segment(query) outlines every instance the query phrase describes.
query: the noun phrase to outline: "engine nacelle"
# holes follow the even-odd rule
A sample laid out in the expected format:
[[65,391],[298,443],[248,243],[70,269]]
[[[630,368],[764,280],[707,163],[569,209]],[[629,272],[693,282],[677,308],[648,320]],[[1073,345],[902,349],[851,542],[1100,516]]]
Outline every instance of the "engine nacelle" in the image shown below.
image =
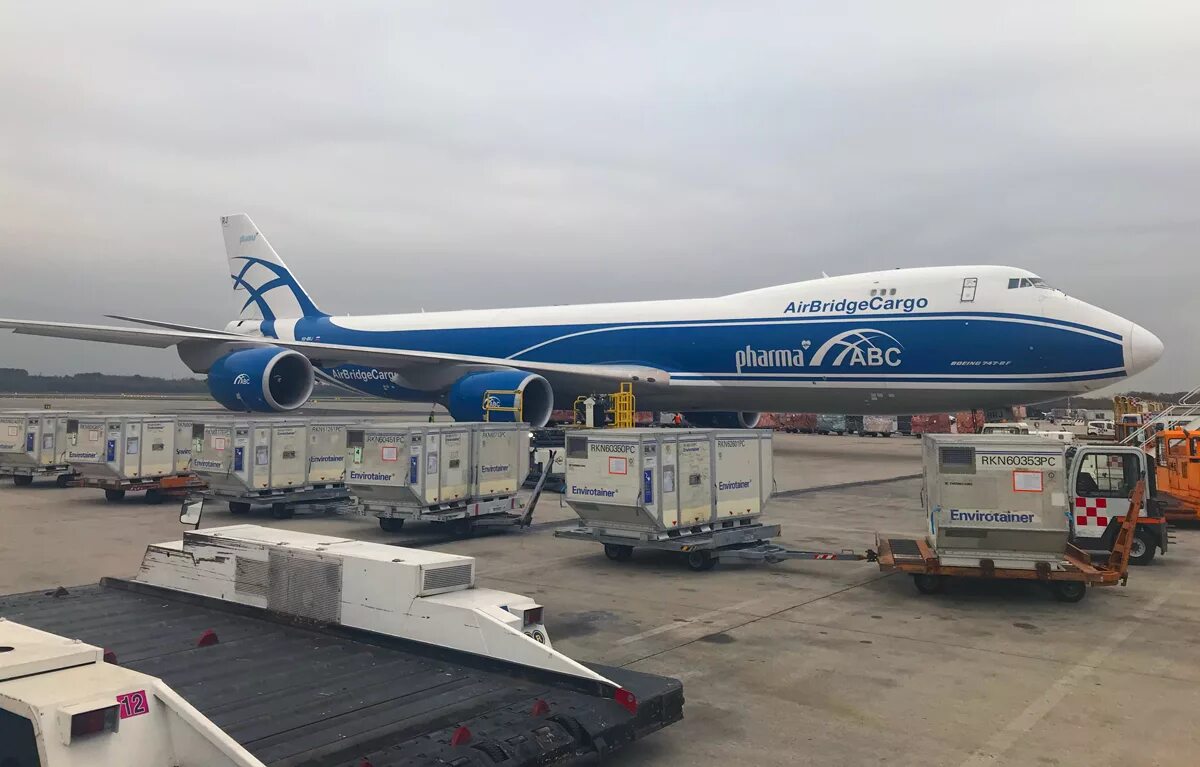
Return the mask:
[[687,422],[697,427],[704,428],[741,428],[752,429],[757,427],[760,421],[761,413],[757,412],[740,412],[708,412],[684,413]]
[[[471,373],[458,380],[450,389],[447,399],[447,408],[456,421],[484,421],[486,412],[490,421],[501,422],[524,421],[534,427],[542,427],[549,421],[554,401],[553,391],[546,379],[536,374],[518,370],[499,370]],[[516,412],[494,409],[485,412],[484,398],[489,396],[491,408],[513,408],[516,397],[512,392],[520,392],[522,414],[518,419]]]
[[208,373],[208,387],[213,398],[227,409],[238,411],[268,412],[293,410],[302,406],[310,397],[314,384],[314,371],[311,362],[303,355],[295,351],[271,347],[241,349],[228,354],[213,362]]

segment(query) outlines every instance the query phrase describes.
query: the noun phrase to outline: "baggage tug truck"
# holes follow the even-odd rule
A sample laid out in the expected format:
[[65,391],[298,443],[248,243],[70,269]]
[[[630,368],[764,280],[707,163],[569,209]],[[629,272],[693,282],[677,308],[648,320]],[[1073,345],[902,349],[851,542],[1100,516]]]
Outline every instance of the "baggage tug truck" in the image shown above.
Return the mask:
[[[1135,544],[1141,540],[1143,561],[1149,561],[1155,544],[1165,547],[1164,525],[1144,523],[1149,509],[1145,453],[1135,448],[1100,446],[1072,447],[1053,439],[1016,435],[926,435],[924,442],[924,478],[922,492],[928,531],[923,541],[879,534],[877,538],[880,568],[911,573],[919,592],[930,593],[940,590],[946,576],[1034,578],[1047,582],[1057,599],[1076,602],[1085,596],[1087,582],[1108,585],[1124,578],[1124,567],[1139,552]],[[1111,549],[1109,565],[1093,565],[1085,549],[1100,550]]]
[[245,525],[185,532],[183,540],[149,546],[135,579],[104,579],[99,585],[0,597],[0,764],[27,767],[346,767],[540,765],[599,760],[682,718],[682,684],[668,677],[577,662],[552,647],[540,604],[518,594],[474,587],[474,558]]

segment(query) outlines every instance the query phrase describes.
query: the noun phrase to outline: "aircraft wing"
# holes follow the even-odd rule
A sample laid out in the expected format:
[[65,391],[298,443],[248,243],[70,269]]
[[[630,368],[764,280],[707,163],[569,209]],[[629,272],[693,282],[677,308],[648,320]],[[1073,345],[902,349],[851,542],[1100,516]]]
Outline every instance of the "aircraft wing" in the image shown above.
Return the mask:
[[668,385],[671,376],[665,371],[645,366],[625,365],[556,363],[414,350],[387,349],[274,339],[156,322],[154,329],[8,319],[0,318],[0,330],[7,329],[19,334],[72,339],[124,345],[165,348],[182,343],[243,343],[291,349],[303,354],[319,367],[341,364],[357,364],[395,370],[415,365],[449,364],[520,369],[552,376],[567,376],[615,382],[630,381],[655,385]]

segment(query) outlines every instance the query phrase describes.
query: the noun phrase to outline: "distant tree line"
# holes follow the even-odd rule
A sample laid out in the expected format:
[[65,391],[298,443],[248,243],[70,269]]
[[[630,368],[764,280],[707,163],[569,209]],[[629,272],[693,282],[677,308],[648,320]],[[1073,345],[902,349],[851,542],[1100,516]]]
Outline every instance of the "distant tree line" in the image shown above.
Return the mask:
[[[208,390],[205,377],[170,378],[136,375],[121,376],[98,373],[82,373],[70,375],[34,375],[24,369],[0,368],[0,393],[21,394],[33,393],[62,394],[207,394]],[[336,387],[339,395],[353,396],[350,391]],[[329,393],[333,393],[335,387],[329,387]],[[317,381],[318,388],[323,382]]]

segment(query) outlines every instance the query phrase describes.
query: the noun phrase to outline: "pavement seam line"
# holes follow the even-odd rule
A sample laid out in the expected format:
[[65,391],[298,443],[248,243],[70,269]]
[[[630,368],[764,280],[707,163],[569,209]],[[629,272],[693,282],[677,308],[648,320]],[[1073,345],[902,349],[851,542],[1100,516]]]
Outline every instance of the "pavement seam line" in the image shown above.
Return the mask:
[[1035,726],[1048,714],[1086,677],[1095,672],[1118,647],[1130,638],[1135,631],[1171,597],[1183,577],[1179,577],[1150,602],[1114,630],[1105,643],[1098,647],[1060,676],[1043,694],[1033,701],[1003,728],[978,748],[961,763],[959,767],[985,767],[996,763],[1018,740]]
[[733,604],[727,607],[713,610],[694,616],[662,625],[615,641],[614,645],[621,646],[686,626],[693,625],[724,614],[739,614],[739,611],[753,604],[764,601],[767,597],[761,597]]
[[[852,584],[834,591],[778,610],[763,616],[758,616],[744,622],[727,627],[713,633],[724,633],[748,626],[763,620],[770,620],[781,614],[846,592],[859,587],[869,585],[894,575],[894,573],[886,573],[859,583]],[[692,644],[699,641],[703,637],[697,637],[640,657],[621,664],[620,667],[626,668],[634,664]]]

